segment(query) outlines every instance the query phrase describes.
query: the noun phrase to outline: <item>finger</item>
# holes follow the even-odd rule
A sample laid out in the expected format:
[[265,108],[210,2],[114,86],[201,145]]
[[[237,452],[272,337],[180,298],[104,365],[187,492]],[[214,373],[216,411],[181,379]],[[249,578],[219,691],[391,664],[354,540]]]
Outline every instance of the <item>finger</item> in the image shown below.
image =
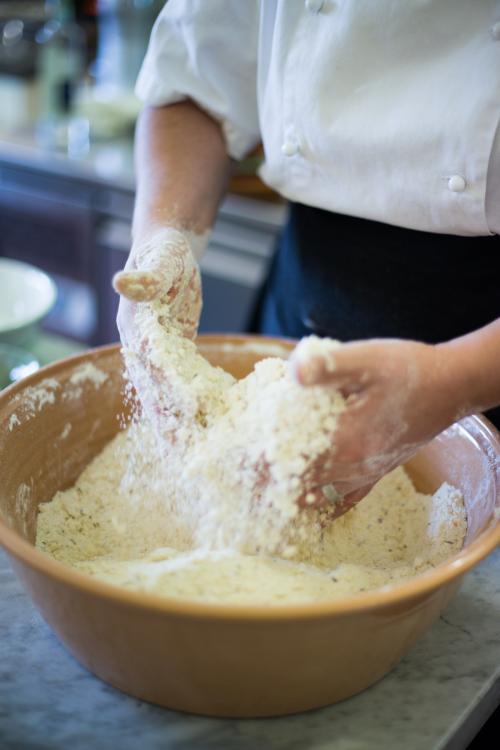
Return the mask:
[[318,508],[326,506],[335,506],[343,502],[344,496],[333,484],[325,484],[307,490],[299,499],[298,503],[300,507],[307,508]]
[[336,354],[341,346],[339,343],[330,339],[320,339],[315,336],[304,337],[295,348],[290,357],[292,371],[299,382],[303,385],[311,385],[322,381],[326,375],[332,375],[337,368]]
[[321,491],[321,488],[317,487],[306,492],[299,498],[297,502],[300,508],[306,509],[307,508],[316,509],[321,507],[327,503],[326,499]]
[[308,337],[300,342],[293,352],[290,358],[293,373],[300,384],[304,385],[331,384],[345,390],[347,395],[358,392],[369,383],[371,372],[380,365],[379,361],[380,344],[375,340],[364,342],[354,342],[343,344],[327,339],[318,339],[314,337]]
[[186,258],[190,258],[190,249],[185,239],[181,233],[173,229],[166,229],[156,233],[146,241],[143,241],[133,247],[127,266],[133,265],[117,273],[113,279],[113,286],[118,293],[134,302],[149,302],[156,299],[166,298],[170,301],[176,297],[181,287],[184,274],[186,270]]
[[355,502],[341,495],[336,496],[336,501],[328,500],[324,493],[322,488],[317,488],[307,492],[299,499],[298,504],[300,508],[304,509],[321,510],[327,510],[327,517],[328,521],[333,521],[348,511]]
[[112,281],[114,289],[121,295],[128,299],[136,302],[151,301],[166,295],[171,287],[171,281],[152,271],[132,270],[134,271],[121,271],[115,274]]
[[368,484],[361,488],[349,493],[344,496],[344,502],[348,508],[349,508],[358,503],[366,497],[369,493],[375,484],[375,482]]
[[124,270],[116,273],[112,280],[113,286],[119,294],[135,302],[151,301],[157,299],[168,298],[169,302],[176,297],[180,289],[185,267],[183,259],[178,256],[164,261],[155,269]]
[[315,488],[307,492],[299,499],[298,503],[301,508],[319,509],[321,508],[328,509],[328,519],[333,520],[339,517],[348,511],[355,505],[367,496],[375,483],[370,483],[344,495],[337,488],[330,484]]
[[347,494],[337,501],[333,506],[329,503],[328,507],[330,510],[328,516],[330,520],[335,520],[350,510],[366,496],[371,488],[372,484],[367,488],[359,489]]

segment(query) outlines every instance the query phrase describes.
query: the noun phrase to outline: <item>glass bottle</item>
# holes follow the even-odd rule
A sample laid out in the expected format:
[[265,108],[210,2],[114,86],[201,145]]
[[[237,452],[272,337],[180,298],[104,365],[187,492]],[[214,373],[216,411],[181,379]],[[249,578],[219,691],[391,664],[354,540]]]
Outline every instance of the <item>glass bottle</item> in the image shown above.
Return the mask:
[[83,141],[88,141],[88,123],[75,115],[75,97],[85,73],[85,34],[82,28],[76,23],[73,3],[69,0],[46,0],[50,18],[39,31],[36,39],[39,46],[38,60],[39,114],[36,131],[39,142],[45,147],[61,149],[73,152],[84,146]]

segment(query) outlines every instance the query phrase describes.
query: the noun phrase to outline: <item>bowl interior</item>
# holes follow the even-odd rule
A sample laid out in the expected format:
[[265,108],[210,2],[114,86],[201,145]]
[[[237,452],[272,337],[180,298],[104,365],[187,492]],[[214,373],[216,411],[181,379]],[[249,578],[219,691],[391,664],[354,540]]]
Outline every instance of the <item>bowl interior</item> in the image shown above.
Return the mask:
[[482,418],[473,416],[465,418],[451,426],[418,452],[416,456],[407,463],[406,467],[417,488],[424,492],[434,492],[444,481],[460,489],[464,497],[467,516],[467,531],[464,546],[466,546],[488,528],[499,527],[500,510],[499,465],[500,445],[499,434],[491,424]]
[[[2,481],[0,492],[0,517],[9,527],[31,543],[35,541],[38,504],[50,500],[56,491],[70,487],[83,469],[127,421],[130,407],[124,399],[122,361],[118,345],[96,350],[65,360],[37,373],[0,394],[0,474]],[[492,531],[500,540],[499,511],[500,500],[495,473],[500,446],[498,433],[485,421],[477,417],[470,417],[448,429],[417,454],[407,466],[419,490],[434,492],[444,480],[463,490],[469,526],[466,544],[488,534],[490,550]],[[289,346],[284,342],[259,346],[258,339],[207,336],[200,339],[200,347],[208,359],[240,377],[251,370],[255,361],[269,354],[286,354]]]
[[21,328],[42,318],[47,314],[55,302],[56,292],[54,283],[49,276],[33,266],[10,259],[0,258],[0,334]]

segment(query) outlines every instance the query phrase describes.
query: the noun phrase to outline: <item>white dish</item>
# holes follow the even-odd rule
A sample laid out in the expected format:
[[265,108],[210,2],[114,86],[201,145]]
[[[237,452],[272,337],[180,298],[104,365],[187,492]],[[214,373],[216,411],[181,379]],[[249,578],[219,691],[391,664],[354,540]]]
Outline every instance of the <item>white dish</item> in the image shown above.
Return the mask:
[[18,261],[0,257],[0,340],[11,343],[19,344],[24,343],[34,335],[37,323],[43,319],[54,305],[57,296],[55,284],[49,276],[35,267]]

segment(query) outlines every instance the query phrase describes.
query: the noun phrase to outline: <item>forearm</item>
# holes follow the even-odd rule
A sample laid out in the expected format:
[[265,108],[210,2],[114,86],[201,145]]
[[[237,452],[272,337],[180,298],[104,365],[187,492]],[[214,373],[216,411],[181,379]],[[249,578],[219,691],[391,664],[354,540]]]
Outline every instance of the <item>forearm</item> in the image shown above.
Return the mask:
[[500,318],[487,326],[472,333],[437,346],[443,365],[443,379],[448,391],[456,401],[458,410],[460,415],[478,411],[482,411],[500,404]]
[[158,108],[149,107],[142,112],[137,126],[135,152],[137,187],[133,226],[134,241],[144,237],[158,228],[170,225],[202,233],[213,224],[219,203],[226,189],[230,166],[221,129],[219,125],[192,102],[187,101]]

